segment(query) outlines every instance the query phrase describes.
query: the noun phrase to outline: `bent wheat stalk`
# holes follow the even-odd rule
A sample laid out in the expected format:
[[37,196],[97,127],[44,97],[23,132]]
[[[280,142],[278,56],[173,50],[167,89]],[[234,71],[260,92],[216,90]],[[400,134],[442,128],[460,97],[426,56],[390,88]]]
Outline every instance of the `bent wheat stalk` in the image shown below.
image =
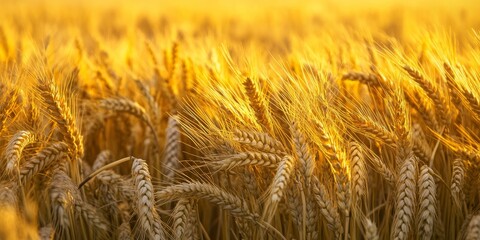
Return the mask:
[[79,189],[83,186],[89,181],[101,172],[107,169],[111,168],[128,161],[132,160],[133,158],[131,155],[130,157],[126,157],[113,162],[102,167],[98,169],[85,178],[79,185],[78,187]]
[[268,224],[260,221],[260,216],[250,210],[247,203],[242,199],[232,194],[225,191],[214,185],[205,183],[195,182],[190,183],[185,183],[169,186],[156,192],[156,198],[162,201],[184,198],[189,198],[204,199],[219,206],[225,210],[229,211],[233,216],[249,220],[270,231],[274,233],[282,239],[286,239],[279,231]]
[[140,106],[137,102],[134,102],[128,99],[120,97],[113,98],[108,98],[100,100],[100,106],[105,109],[110,110],[117,112],[122,112],[130,114],[137,117],[145,123],[149,127],[152,132],[157,148],[159,147],[159,141],[156,132],[155,128],[152,123],[149,117],[144,108]]

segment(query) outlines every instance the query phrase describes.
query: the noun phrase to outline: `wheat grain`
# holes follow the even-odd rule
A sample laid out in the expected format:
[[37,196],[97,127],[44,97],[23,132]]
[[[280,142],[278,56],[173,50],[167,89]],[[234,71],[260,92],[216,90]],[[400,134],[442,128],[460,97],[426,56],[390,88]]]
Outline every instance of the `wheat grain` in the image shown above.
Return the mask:
[[55,225],[63,227],[65,229],[69,228],[73,214],[74,202],[74,191],[68,183],[71,181],[64,171],[63,167],[62,164],[54,170],[52,180],[50,187],[50,194],[51,204],[53,208],[53,213],[54,221]]
[[285,153],[284,147],[282,145],[279,141],[273,138],[267,133],[253,132],[244,131],[236,129],[235,134],[233,140],[238,142],[249,146],[257,150],[264,152],[275,154],[284,155]]
[[193,77],[194,73],[192,73],[192,64],[190,59],[182,59],[181,64],[181,68],[182,78],[181,76],[182,82],[182,86],[184,93],[185,93],[191,90],[191,86],[193,81]]
[[416,70],[408,66],[403,66],[404,70],[410,75],[413,80],[419,84],[422,89],[426,92],[429,98],[431,98],[434,103],[437,117],[441,120],[442,125],[446,124],[448,120],[447,118],[449,111],[448,106],[444,96],[438,89],[436,86],[426,79]]
[[286,206],[290,215],[291,216],[294,223],[299,226],[302,224],[303,208],[301,201],[301,196],[297,193],[297,189],[299,189],[301,185],[300,176],[296,176],[296,174],[292,175],[296,178],[291,180],[291,186],[286,188],[285,195],[286,195],[285,200]]
[[432,150],[428,144],[422,129],[421,129],[420,125],[416,124],[414,124],[412,128],[413,135],[412,140],[413,138],[413,143],[412,150],[418,158],[424,162],[426,164],[430,162],[430,159],[433,151]]
[[39,229],[39,239],[42,240],[53,240],[55,235],[55,231],[51,225],[50,226],[46,226]]
[[296,160],[295,158],[288,155],[283,158],[278,167],[274,179],[272,183],[271,188],[270,198],[272,202],[278,202],[282,199],[283,195],[283,193],[289,182],[289,180],[293,171],[296,167]]
[[315,177],[312,178],[313,193],[315,200],[320,208],[320,212],[325,219],[327,223],[329,228],[335,232],[335,238],[338,239],[340,238],[342,233],[343,233],[343,229],[342,225],[340,221],[340,217],[336,209],[335,209],[327,191],[324,185],[320,183],[320,181]]
[[169,182],[173,182],[175,175],[175,173],[178,169],[180,161],[181,155],[181,146],[180,131],[180,127],[178,126],[178,122],[174,116],[169,116],[168,123],[166,131],[166,137],[165,154],[163,162],[163,169],[166,181]]
[[172,45],[171,52],[171,59],[169,62],[169,75],[167,79],[169,80],[173,78],[176,71],[178,67],[179,61],[179,44],[176,42],[175,41]]
[[181,197],[192,197],[200,199],[205,199],[213,203],[218,205],[224,209],[228,211],[233,215],[239,217],[255,221],[260,218],[259,216],[251,212],[246,202],[238,197],[221,189],[214,185],[196,182],[192,182],[169,186],[161,190],[156,192],[157,199],[167,200],[165,199],[175,199]]
[[367,182],[367,175],[364,157],[363,155],[361,146],[355,142],[349,142],[349,151],[348,155],[350,160],[351,165],[350,170],[351,168],[351,178],[353,194],[353,198],[358,200],[358,199],[366,194]]
[[7,173],[12,174],[19,171],[19,164],[23,149],[29,144],[33,142],[35,138],[32,132],[26,131],[19,131],[11,138],[6,148],[6,152],[4,157],[7,164],[5,169]]
[[383,177],[391,186],[395,185],[395,179],[396,179],[395,175],[389,167],[387,167],[383,161],[377,157],[372,157],[371,160],[374,166],[374,167]]
[[7,128],[7,124],[6,124],[9,117],[17,106],[16,103],[18,96],[18,92],[14,89],[9,89],[7,90],[3,90],[4,94],[5,94],[6,98],[5,102],[2,102],[0,106],[0,112],[2,113],[0,116],[0,135],[3,135],[4,132]]
[[261,152],[253,152],[250,151],[246,152],[238,153],[228,158],[217,161],[211,162],[216,168],[221,169],[230,170],[237,167],[251,165],[263,166],[271,168],[275,168],[282,161],[282,157],[276,154],[273,154]]
[[411,230],[414,218],[415,209],[416,193],[416,187],[417,165],[415,156],[409,156],[402,164],[396,184],[397,184],[395,208],[394,224],[392,234],[392,238],[397,240],[406,239],[412,234]]
[[309,239],[318,239],[317,223],[319,218],[318,215],[319,214],[317,205],[314,203],[316,203],[314,198],[310,197],[310,193],[309,191],[306,197],[306,208],[305,206],[306,213],[306,217],[305,215],[306,221],[306,238]]
[[1,182],[0,185],[0,208],[2,208],[2,209],[11,207],[16,208],[18,204],[18,198],[17,189],[13,182]]
[[467,108],[471,113],[473,118],[477,120],[478,121],[480,121],[480,101],[478,97],[468,89],[460,89],[461,95],[462,96],[463,96],[462,100],[465,99]]
[[451,183],[451,187],[450,187],[452,194],[456,200],[458,205],[459,201],[459,195],[463,188],[465,175],[465,166],[463,160],[459,158],[458,158],[453,161],[453,170]]
[[434,106],[425,98],[416,92],[415,92],[413,98],[407,96],[407,100],[411,103],[410,104],[414,106],[417,112],[422,118],[426,125],[430,126],[431,128],[435,130],[439,129],[439,124],[437,120],[437,117],[434,111]]
[[109,98],[100,100],[100,106],[108,110],[111,110],[117,112],[122,112],[130,114],[138,118],[147,124],[151,131],[155,141],[155,145],[154,146],[155,152],[158,151],[159,142],[155,128],[152,123],[144,108],[137,103],[125,98],[118,97],[116,98]]
[[273,127],[268,107],[265,102],[264,97],[254,81],[249,78],[246,78],[244,85],[245,90],[251,106],[255,113],[256,118],[258,122],[266,132],[273,133]]
[[352,116],[353,124],[361,129],[361,134],[363,134],[371,136],[386,144],[391,146],[394,147],[396,146],[397,137],[387,129],[385,127],[369,118],[367,116],[363,116],[359,114],[352,114]]
[[417,220],[418,234],[419,238],[424,239],[431,239],[433,235],[434,229],[434,223],[436,215],[436,211],[435,207],[437,202],[436,193],[436,185],[432,175],[432,170],[427,166],[421,166],[420,173],[418,181],[418,185],[419,207]]
[[99,232],[95,232],[98,236],[102,236],[102,234],[106,234],[108,230],[108,225],[105,219],[97,212],[95,207],[85,202],[78,199],[77,198],[74,202],[76,211],[82,215],[90,224],[92,226]]
[[[154,205],[155,201],[153,185],[152,186],[151,178],[146,161],[142,159],[133,158],[132,169],[132,177],[134,181],[134,186],[136,191],[136,195],[135,199],[136,203],[136,212],[139,218],[141,228],[150,239],[156,239],[157,231],[158,226],[155,226],[155,222],[157,221],[158,215]],[[164,234],[159,232],[157,233],[162,235]]]
[[71,107],[69,107],[64,97],[60,95],[56,85],[51,81],[53,80],[41,79],[38,87],[40,91],[41,95],[47,106],[47,110],[53,120],[57,123],[64,138],[67,143],[71,149],[70,149],[72,156],[71,160],[75,160],[83,157],[84,153],[83,137],[80,132],[73,114]]
[[142,93],[145,98],[146,98],[148,105],[150,111],[151,111],[153,118],[152,122],[156,122],[156,120],[159,116],[159,110],[160,108],[151,93],[148,87],[144,82],[137,79],[137,80],[134,81],[137,86]]
[[199,215],[198,206],[198,202],[194,200],[190,200],[190,203],[191,207],[189,213],[188,226],[184,236],[188,239],[199,240],[201,239],[201,234],[199,228],[199,222],[200,224],[198,213]]
[[374,74],[370,74],[358,72],[350,71],[350,72],[343,74],[342,79],[345,80],[353,80],[358,81],[361,83],[371,86],[379,87],[380,86],[379,79]]
[[111,110],[117,112],[123,112],[128,113],[137,117],[148,124],[150,123],[150,120],[144,108],[137,103],[128,99],[119,97],[114,97],[116,98],[109,98],[100,100],[100,106],[108,110]]
[[121,240],[131,240],[133,239],[131,229],[129,223],[130,222],[124,222],[118,227],[117,231],[118,239]]
[[95,171],[107,164],[111,161],[111,152],[108,150],[103,150],[105,151],[101,151],[97,156],[92,166],[92,171]]
[[27,161],[21,166],[20,171],[20,181],[23,183],[30,181],[35,175],[43,171],[47,167],[56,161],[63,159],[63,154],[67,153],[68,147],[66,143],[60,142],[52,143],[40,151],[33,157]]
[[327,130],[324,123],[318,121],[313,122],[319,131],[319,136],[321,140],[321,145],[324,149],[324,153],[330,158],[331,163],[335,177],[336,190],[336,194],[338,202],[339,209],[344,216],[349,216],[351,199],[350,184],[348,176],[348,172],[347,168],[344,163],[340,160],[337,143],[339,143],[334,142],[333,136]]
[[315,166],[314,159],[313,159],[306,142],[305,138],[301,132],[297,124],[295,123],[291,126],[291,130],[295,147],[295,151],[299,162],[299,169],[301,169],[301,176],[304,177],[306,183],[309,183],[311,177],[313,173]]
[[379,238],[378,234],[378,230],[375,224],[371,220],[367,219],[365,221],[365,239],[368,240],[378,240]]
[[480,239],[480,215],[476,215],[472,217],[468,225],[467,234],[465,239],[468,240]]
[[350,182],[348,178],[348,171],[345,167],[340,165],[340,163],[336,162],[337,163],[333,163],[333,164],[335,171],[336,193],[337,198],[337,202],[340,212],[345,216],[349,216],[351,199],[351,193]]
[[175,208],[172,215],[174,224],[173,230],[175,235],[175,239],[182,239],[186,238],[186,234],[185,234],[188,228],[191,227],[188,223],[190,219],[189,218],[189,211],[190,213],[192,207],[191,204],[190,200],[186,199],[179,199]]

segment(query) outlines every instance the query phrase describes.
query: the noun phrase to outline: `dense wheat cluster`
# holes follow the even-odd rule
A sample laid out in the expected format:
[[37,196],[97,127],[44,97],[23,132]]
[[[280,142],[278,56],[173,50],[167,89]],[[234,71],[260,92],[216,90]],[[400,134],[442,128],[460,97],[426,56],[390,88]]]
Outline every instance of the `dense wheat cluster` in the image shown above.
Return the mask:
[[0,13],[0,192],[0,239],[352,239],[480,239],[480,32],[480,21],[475,4],[440,5],[427,2],[415,4],[384,3],[366,8],[360,4],[338,3],[247,1],[243,3],[212,1],[170,3],[84,2],[3,1]]

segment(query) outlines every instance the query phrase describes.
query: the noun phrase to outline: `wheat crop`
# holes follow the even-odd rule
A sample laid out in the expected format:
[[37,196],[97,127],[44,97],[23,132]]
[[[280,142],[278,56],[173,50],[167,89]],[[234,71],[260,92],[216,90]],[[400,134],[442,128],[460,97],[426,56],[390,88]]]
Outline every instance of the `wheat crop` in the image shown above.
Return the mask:
[[240,239],[399,239],[479,239],[480,233],[480,31],[479,4],[472,1],[378,1],[248,0],[239,2],[218,0],[198,1],[120,1],[4,0],[0,5],[0,216],[0,239],[197,239],[201,240]]

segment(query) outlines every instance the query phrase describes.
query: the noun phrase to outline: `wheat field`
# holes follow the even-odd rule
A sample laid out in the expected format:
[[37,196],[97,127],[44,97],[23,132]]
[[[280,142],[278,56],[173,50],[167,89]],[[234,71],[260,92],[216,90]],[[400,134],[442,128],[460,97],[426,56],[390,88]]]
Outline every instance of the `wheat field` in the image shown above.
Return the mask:
[[284,1],[250,0],[238,2],[220,1],[119,1],[3,0],[0,11],[0,239],[201,239],[205,240],[270,239],[370,239],[480,239],[480,29],[479,4],[472,2],[424,1]]

